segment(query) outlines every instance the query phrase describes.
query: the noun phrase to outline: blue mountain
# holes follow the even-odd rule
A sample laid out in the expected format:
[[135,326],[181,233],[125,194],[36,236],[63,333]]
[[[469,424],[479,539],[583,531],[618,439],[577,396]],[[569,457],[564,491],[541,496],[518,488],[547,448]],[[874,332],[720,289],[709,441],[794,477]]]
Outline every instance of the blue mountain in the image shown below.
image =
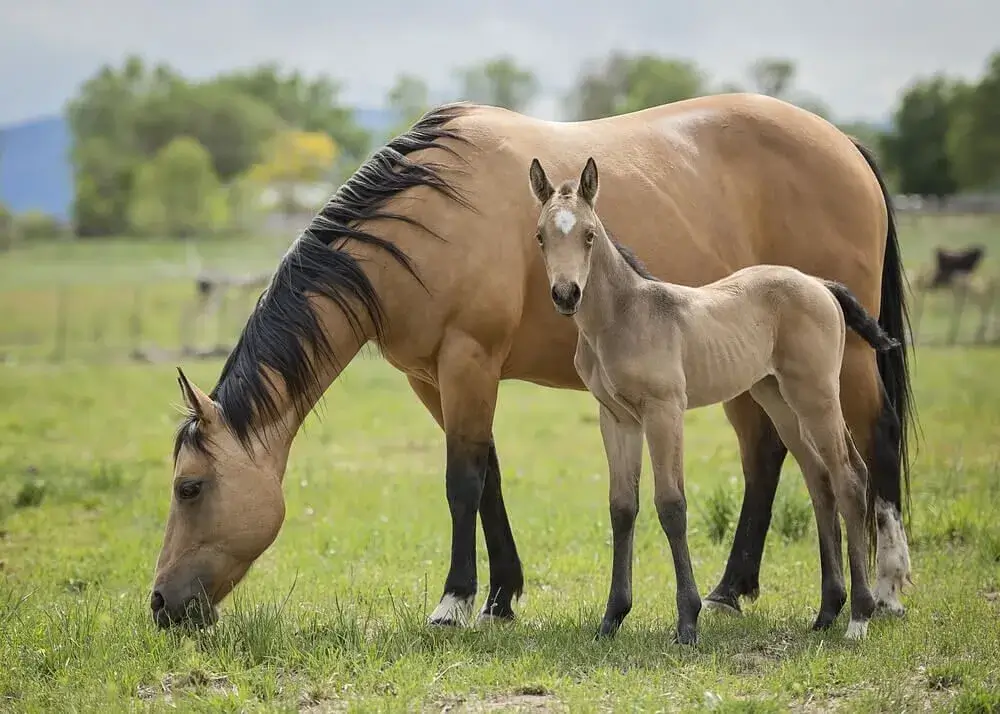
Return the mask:
[[[51,116],[0,128],[0,201],[15,213],[33,210],[39,210],[67,222],[71,214],[74,189],[72,169],[70,159],[71,137],[67,121],[61,116]],[[371,133],[377,142],[381,142],[396,120],[395,114],[388,109],[372,108],[360,108],[355,110],[358,123]]]

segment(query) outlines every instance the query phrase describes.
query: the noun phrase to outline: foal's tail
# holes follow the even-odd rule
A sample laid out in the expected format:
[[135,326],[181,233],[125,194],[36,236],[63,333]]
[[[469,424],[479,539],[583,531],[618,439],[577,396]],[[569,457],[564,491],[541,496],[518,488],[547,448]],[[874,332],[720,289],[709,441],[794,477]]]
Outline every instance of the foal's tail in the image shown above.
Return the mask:
[[838,282],[830,280],[822,280],[824,284],[838,302],[843,312],[847,326],[855,331],[871,346],[877,351],[887,351],[901,346],[900,341],[890,336],[860,303],[851,291],[844,285]]

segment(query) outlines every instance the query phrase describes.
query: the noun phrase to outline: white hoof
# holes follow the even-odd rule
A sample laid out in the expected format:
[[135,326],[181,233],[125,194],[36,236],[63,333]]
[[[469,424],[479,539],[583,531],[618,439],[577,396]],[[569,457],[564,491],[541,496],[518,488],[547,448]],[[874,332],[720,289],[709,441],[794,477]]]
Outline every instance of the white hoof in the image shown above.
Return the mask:
[[865,639],[867,635],[868,621],[861,621],[851,620],[849,623],[844,635],[845,639],[852,640],[856,640],[854,641]]
[[460,597],[446,593],[428,619],[429,623],[433,625],[458,626],[467,626],[472,618],[474,597]]

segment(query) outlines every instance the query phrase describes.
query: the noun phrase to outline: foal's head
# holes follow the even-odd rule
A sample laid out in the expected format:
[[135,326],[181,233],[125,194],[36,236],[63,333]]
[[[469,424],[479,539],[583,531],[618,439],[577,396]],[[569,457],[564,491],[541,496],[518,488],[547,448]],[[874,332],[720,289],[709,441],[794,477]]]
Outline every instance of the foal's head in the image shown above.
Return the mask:
[[551,296],[556,309],[563,315],[573,315],[578,309],[589,274],[592,247],[602,228],[595,212],[595,203],[598,191],[598,171],[593,157],[588,159],[578,182],[569,180],[562,183],[557,190],[552,185],[536,157],[531,164],[529,175],[531,188],[541,207],[536,236],[541,249],[551,287]]

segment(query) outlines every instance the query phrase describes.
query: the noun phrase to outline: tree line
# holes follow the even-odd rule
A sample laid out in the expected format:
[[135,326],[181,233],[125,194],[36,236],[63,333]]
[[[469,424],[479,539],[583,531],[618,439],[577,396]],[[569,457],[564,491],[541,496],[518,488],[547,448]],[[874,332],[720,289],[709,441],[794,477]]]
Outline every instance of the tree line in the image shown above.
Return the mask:
[[[84,82],[67,106],[74,180],[73,229],[78,236],[135,235],[189,236],[251,229],[260,209],[261,192],[268,189],[280,210],[299,211],[295,187],[303,182],[343,180],[387,137],[373,136],[356,122],[353,110],[341,101],[342,84],[329,75],[309,78],[296,71],[285,72],[271,63],[194,82],[163,63],[153,66],[134,55],[117,67],[106,65]],[[1000,50],[989,59],[982,77],[970,83],[940,74],[918,79],[902,90],[889,132],[867,124],[840,124],[877,153],[898,192],[945,197],[959,191],[998,188],[1000,176]],[[619,114],[692,97],[730,91],[753,91],[779,97],[836,121],[821,100],[796,86],[796,63],[783,57],[762,57],[747,68],[745,82],[717,84],[694,62],[681,58],[617,52],[583,66],[562,104],[567,119],[589,119]],[[525,111],[542,90],[535,74],[510,56],[500,56],[456,70],[457,97]],[[432,105],[428,85],[420,76],[404,73],[398,77],[385,99],[398,120],[389,135],[403,131]],[[23,216],[21,231],[26,238],[58,229],[42,215]],[[0,208],[0,234],[16,222]]]

